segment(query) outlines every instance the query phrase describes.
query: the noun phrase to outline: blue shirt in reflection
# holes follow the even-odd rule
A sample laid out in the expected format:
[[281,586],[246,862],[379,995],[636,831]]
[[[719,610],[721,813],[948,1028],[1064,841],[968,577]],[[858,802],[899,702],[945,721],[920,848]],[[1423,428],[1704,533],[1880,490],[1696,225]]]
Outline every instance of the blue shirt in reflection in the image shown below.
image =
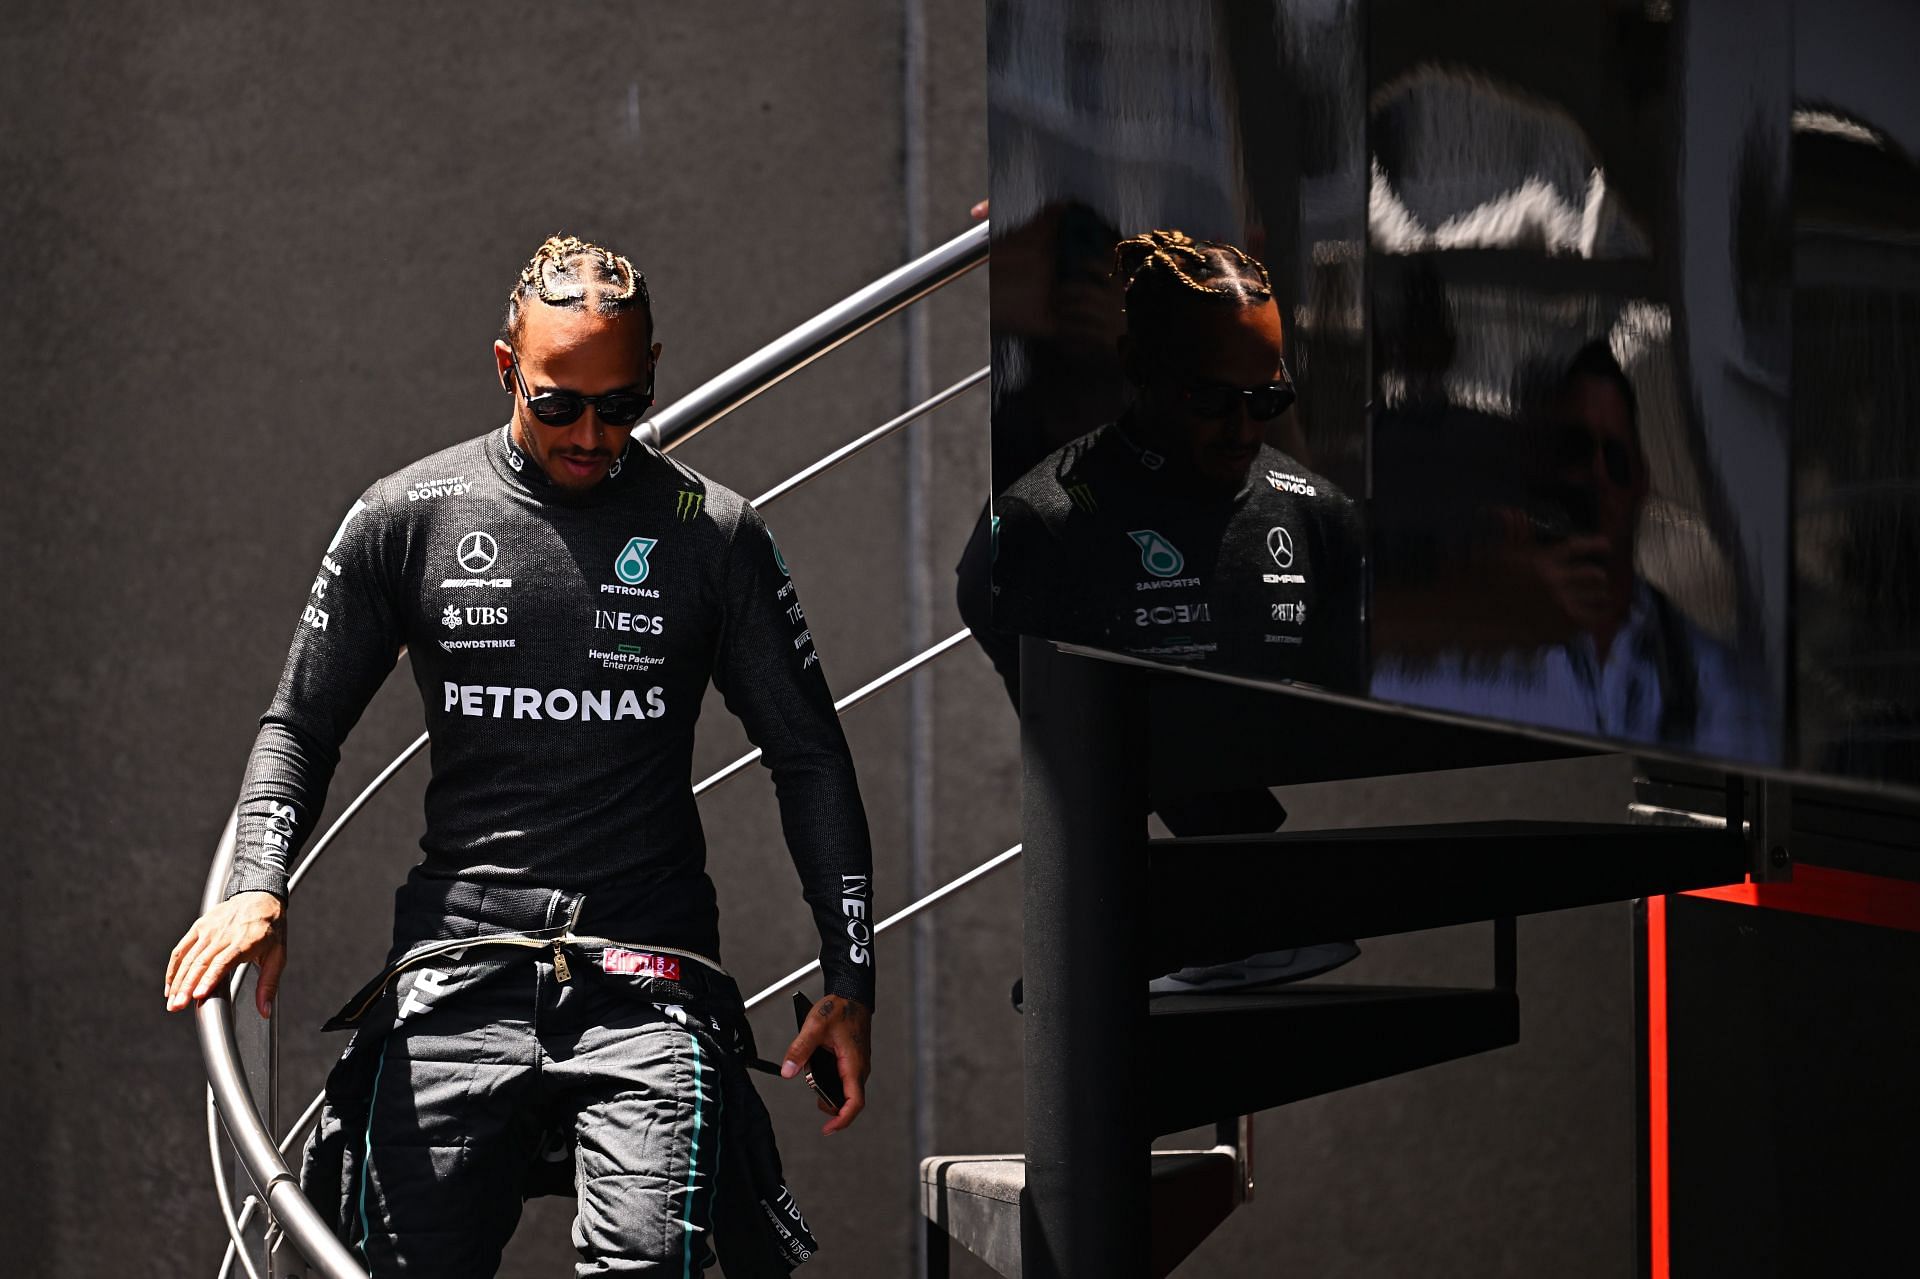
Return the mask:
[[1382,658],[1373,673],[1370,691],[1375,698],[1541,727],[1744,760],[1772,761],[1774,740],[1763,688],[1728,648],[1687,619],[1667,597],[1642,579],[1637,581],[1629,614],[1602,661],[1591,635],[1549,649],[1491,654],[1449,654],[1430,660]]

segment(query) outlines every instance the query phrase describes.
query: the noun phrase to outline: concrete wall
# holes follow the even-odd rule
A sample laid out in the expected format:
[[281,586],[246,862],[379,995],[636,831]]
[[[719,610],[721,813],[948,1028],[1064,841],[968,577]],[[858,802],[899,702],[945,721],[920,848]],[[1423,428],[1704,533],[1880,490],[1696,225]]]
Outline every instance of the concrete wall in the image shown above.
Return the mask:
[[[212,1274],[222,1242],[205,1166],[199,1057],[189,1022],[160,1009],[163,957],[187,921],[320,547],[366,481],[503,418],[486,351],[511,276],[542,236],[563,228],[623,245],[646,269],[657,301],[663,402],[902,259],[909,242],[957,233],[985,183],[984,48],[977,4],[920,0],[922,68],[910,76],[903,2],[667,4],[148,5],[103,1],[11,14],[0,34],[0,242],[11,305],[0,312],[0,397],[9,430],[0,536],[7,605],[0,715],[9,893],[0,1090],[0,1253],[18,1274]],[[1191,1274],[1623,1273],[1626,1267],[1624,915],[1523,928],[1530,1039],[1516,1050],[1263,1117],[1262,1206],[1229,1222]],[[828,1248],[808,1274],[857,1278],[910,1274],[918,1240],[913,1171],[919,1153],[1017,1149],[1022,1142],[1018,1023],[1005,1001],[1020,958],[1017,868],[943,909],[927,936],[929,1008],[915,1043],[905,936],[884,944],[874,1103],[855,1130],[826,1142],[798,1089],[771,1096],[791,1176]],[[986,489],[984,398],[974,397],[896,439],[772,509],[832,681],[843,692],[910,654],[900,601],[913,571],[929,582],[931,634],[957,629],[949,574]],[[927,674],[921,725],[938,740],[918,821],[908,780],[909,699],[888,694],[848,717],[879,850],[882,908],[904,901],[912,837],[939,881],[1017,840],[1016,726],[985,660],[967,649]],[[921,330],[893,322],[686,446],[685,460],[750,495],[902,407],[911,370],[936,388],[986,361],[984,272],[934,300]],[[341,1045],[313,1030],[383,954],[390,888],[416,856],[422,765],[374,802],[296,902],[284,1016],[287,1097],[303,1104]],[[753,775],[705,804],[730,965],[751,988],[813,953],[765,781]],[[356,730],[335,784],[335,810],[421,729],[415,694],[396,676]],[[502,1274],[564,1273],[569,1200],[532,1204]],[[1440,977],[1475,961],[1477,942],[1440,936],[1369,950],[1375,971]],[[1377,792],[1293,798],[1300,819],[1340,824],[1382,807]],[[699,745],[702,771],[738,753],[743,735],[715,704]],[[908,219],[908,124],[924,147],[923,215]],[[765,1046],[782,1044],[791,1026],[777,1007],[758,1022]],[[929,480],[912,523],[905,495],[910,464]],[[1566,1116],[1587,1098],[1602,1118]]]

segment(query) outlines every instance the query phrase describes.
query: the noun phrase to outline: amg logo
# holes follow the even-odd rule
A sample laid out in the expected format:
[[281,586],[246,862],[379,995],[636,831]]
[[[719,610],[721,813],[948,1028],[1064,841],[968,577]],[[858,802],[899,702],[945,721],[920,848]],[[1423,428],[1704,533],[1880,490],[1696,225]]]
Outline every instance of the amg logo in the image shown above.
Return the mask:
[[619,690],[617,701],[612,690],[584,690],[578,693],[568,689],[542,690],[522,687],[463,685],[445,680],[443,711],[467,716],[520,719],[579,720],[584,721],[659,718],[666,714],[663,688],[656,685],[645,691],[646,707],[633,689]]
[[595,610],[595,629],[608,629],[626,632],[658,635],[663,632],[663,620],[661,616],[615,611]]

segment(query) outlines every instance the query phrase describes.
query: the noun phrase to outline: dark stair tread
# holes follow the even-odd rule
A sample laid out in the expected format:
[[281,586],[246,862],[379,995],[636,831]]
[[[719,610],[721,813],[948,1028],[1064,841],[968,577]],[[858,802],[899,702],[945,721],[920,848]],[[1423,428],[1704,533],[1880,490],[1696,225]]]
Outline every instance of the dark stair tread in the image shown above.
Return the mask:
[[1279,1014],[1325,1009],[1340,1005],[1397,1004],[1427,1000],[1475,999],[1506,993],[1475,987],[1408,986],[1313,982],[1239,992],[1185,992],[1149,995],[1149,1013],[1155,1017],[1173,1017],[1222,1013]]
[[1166,1134],[1320,1095],[1517,1043],[1519,1002],[1511,989],[1298,984],[1266,992],[1162,995],[1150,999],[1147,1043],[1150,1059],[1172,1066],[1187,1062],[1207,1086],[1202,1090],[1165,1089],[1154,1092],[1150,1102],[1153,1133]]
[[1583,906],[1740,882],[1749,863],[1745,843],[1723,830],[1611,823],[1528,821],[1485,821],[1445,824],[1148,840],[1149,900],[1153,903],[1148,942],[1139,973],[1148,978],[1186,966],[1228,962],[1255,953]]
[[1430,843],[1452,839],[1575,838],[1667,837],[1696,841],[1703,837],[1725,839],[1723,830],[1702,831],[1691,827],[1636,824],[1621,822],[1585,822],[1521,819],[1486,820],[1416,824],[1382,827],[1342,827],[1306,830],[1287,830],[1246,834],[1156,838],[1148,841],[1151,848],[1185,847],[1278,846],[1318,843]]

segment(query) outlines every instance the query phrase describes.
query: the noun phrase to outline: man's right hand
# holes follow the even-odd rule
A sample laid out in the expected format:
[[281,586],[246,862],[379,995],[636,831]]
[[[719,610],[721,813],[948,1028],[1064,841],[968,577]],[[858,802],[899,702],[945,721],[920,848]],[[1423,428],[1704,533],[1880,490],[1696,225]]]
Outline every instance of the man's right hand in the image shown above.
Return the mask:
[[262,1018],[268,1017],[286,960],[284,905],[275,895],[260,890],[237,893],[202,916],[191,926],[170,954],[164,988],[167,1011],[179,1011],[204,999],[242,963],[254,963],[259,969],[255,1003]]

